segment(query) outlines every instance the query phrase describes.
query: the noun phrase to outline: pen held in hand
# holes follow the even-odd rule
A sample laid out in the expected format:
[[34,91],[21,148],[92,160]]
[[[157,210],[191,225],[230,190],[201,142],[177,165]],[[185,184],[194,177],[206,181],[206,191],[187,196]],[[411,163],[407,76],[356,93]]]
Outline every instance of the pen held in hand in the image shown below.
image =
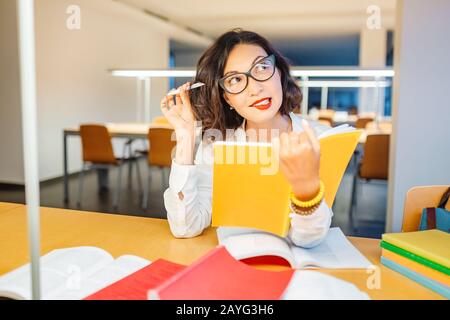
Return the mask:
[[[197,88],[206,85],[203,83],[199,82],[197,83],[196,83],[190,86],[189,90]],[[170,96],[175,95],[180,93],[180,90],[178,89],[173,89],[167,93],[167,96]]]

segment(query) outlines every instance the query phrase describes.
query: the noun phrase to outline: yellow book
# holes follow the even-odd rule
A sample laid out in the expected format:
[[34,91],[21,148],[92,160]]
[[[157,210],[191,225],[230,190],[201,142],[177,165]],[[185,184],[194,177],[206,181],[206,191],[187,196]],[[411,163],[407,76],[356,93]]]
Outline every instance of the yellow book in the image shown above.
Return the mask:
[[433,269],[414,261],[404,257],[391,251],[382,248],[382,256],[417,273],[423,276],[438,282],[442,284],[450,287],[450,276],[446,275],[446,274]]
[[450,234],[439,230],[426,230],[424,231],[398,233],[390,233],[382,235],[382,240],[390,244],[400,248],[421,257],[446,267],[450,269]]
[[[263,230],[280,236],[285,237],[289,229],[289,200],[291,188],[279,167],[278,156],[269,143],[231,142],[218,142],[213,145],[214,155],[212,210],[212,226],[248,227]],[[320,176],[325,186],[325,202],[331,207],[348,163],[357,145],[361,131],[348,127],[343,127],[340,133],[339,127],[327,131],[319,137],[321,149]]]

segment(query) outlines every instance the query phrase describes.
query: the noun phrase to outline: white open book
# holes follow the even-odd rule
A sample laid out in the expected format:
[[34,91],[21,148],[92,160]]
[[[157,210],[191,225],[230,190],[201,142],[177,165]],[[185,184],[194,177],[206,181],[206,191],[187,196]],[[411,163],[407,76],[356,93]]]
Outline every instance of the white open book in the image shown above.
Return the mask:
[[[125,277],[150,264],[150,261],[137,256],[129,255],[124,255],[114,259],[109,253],[102,249],[97,247],[85,246],[53,250],[40,258],[41,280],[41,298],[47,300],[79,300]],[[0,276],[0,297],[14,299],[31,299],[31,285],[30,264],[26,264],[6,274]]]
[[339,279],[330,275],[325,274],[318,271],[302,270],[294,273],[281,299],[286,300],[370,300],[368,294],[362,291],[357,287],[353,283]]
[[342,232],[340,228],[330,228],[326,239],[320,244],[313,248],[307,249],[296,246],[290,242],[289,238],[283,238],[269,233],[254,229],[245,228],[223,227],[218,227],[217,233],[219,244],[224,245],[233,257],[239,260],[255,257],[266,256],[276,256],[281,257],[288,261],[292,268],[298,269],[320,267],[318,268],[337,269],[365,269],[372,265],[350,242]]

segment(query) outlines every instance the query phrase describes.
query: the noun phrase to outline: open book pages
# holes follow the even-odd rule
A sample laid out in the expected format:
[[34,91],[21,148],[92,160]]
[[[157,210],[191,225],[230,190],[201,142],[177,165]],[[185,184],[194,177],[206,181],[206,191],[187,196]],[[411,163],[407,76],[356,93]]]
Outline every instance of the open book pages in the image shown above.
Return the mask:
[[353,127],[347,124],[343,124],[336,127],[334,127],[322,133],[317,137],[320,139],[322,139],[329,136],[336,134],[351,132],[355,131],[356,129]]
[[217,231],[218,239],[220,244],[225,246],[232,256],[239,260],[255,257],[266,256],[276,256],[284,258],[295,269],[310,268],[347,269],[367,269],[371,264],[350,242],[343,233],[340,228],[330,228],[324,241],[316,247],[307,249],[295,246],[288,238],[284,238],[265,232],[254,229],[244,228],[218,227]]
[[354,284],[317,271],[305,270],[300,271],[296,271],[292,277],[281,299],[286,300],[370,300],[370,297],[364,292],[358,289]]
[[[47,300],[79,300],[124,277],[150,264],[150,261],[133,255],[124,255],[115,259],[107,252],[101,248],[95,247],[84,246],[54,250],[40,258],[41,286],[41,298]],[[26,264],[6,274],[0,276],[0,297],[15,299],[31,299],[31,279],[30,264]]]

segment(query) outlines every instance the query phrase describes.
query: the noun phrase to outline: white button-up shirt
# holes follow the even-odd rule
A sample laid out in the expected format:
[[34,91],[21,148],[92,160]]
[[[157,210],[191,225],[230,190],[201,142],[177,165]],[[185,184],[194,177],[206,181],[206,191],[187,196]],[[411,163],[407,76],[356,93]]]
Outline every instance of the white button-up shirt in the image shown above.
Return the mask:
[[[200,142],[198,147],[193,165],[180,165],[173,161],[169,180],[169,187],[164,194],[164,202],[171,231],[176,238],[189,238],[201,234],[204,229],[209,227],[211,223],[212,201],[213,152],[212,144]],[[317,246],[325,237],[330,227],[333,214],[331,210],[323,200],[321,204],[312,215],[304,216],[291,213],[290,229],[288,237],[295,245],[307,248]],[[294,132],[302,132],[301,117],[293,113],[289,113]],[[317,136],[330,128],[315,122],[309,122]],[[237,141],[246,141],[245,129],[245,120],[243,125],[237,129],[235,136]],[[178,195],[181,191],[185,197],[181,200]]]

